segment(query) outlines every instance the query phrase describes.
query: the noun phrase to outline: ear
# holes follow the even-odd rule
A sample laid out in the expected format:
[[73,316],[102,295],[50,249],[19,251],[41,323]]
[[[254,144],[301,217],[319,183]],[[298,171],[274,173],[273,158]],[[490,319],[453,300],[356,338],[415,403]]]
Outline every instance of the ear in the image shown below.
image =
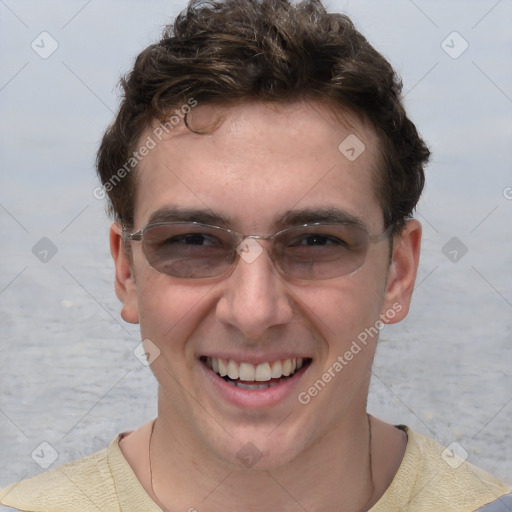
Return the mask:
[[384,307],[381,313],[381,318],[383,322],[389,324],[396,323],[404,319],[408,313],[413,292],[419,263],[422,229],[420,222],[414,219],[410,219],[407,223],[401,234],[394,236],[393,252],[391,264],[388,271],[388,278],[386,287]]
[[116,223],[112,223],[110,230],[110,248],[115,266],[115,291],[117,296],[123,305],[121,312],[121,316],[126,322],[135,324],[139,323],[137,297],[135,280],[131,268],[131,261],[125,249],[121,227]]

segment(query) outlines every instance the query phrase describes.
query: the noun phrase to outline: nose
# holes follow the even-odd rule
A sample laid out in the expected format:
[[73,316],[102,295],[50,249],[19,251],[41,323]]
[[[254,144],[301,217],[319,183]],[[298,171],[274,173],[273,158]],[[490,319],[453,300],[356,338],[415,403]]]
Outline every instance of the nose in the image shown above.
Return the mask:
[[262,337],[267,330],[273,327],[285,325],[292,320],[293,312],[290,293],[286,284],[273,265],[268,252],[269,242],[257,241],[249,239],[245,249],[242,242],[235,269],[224,282],[223,294],[217,305],[216,314],[218,319],[222,322],[236,328],[246,339],[257,339]]

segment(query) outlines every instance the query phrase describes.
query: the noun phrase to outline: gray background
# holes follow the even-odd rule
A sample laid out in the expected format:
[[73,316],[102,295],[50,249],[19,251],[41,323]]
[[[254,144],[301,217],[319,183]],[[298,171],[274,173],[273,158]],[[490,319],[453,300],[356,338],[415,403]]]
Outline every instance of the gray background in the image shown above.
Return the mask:
[[[0,486],[42,471],[41,464],[65,462],[104,448],[118,432],[133,428],[156,415],[156,384],[150,372],[132,353],[140,342],[137,328],[123,323],[113,289],[113,268],[109,254],[104,204],[92,195],[97,182],[92,168],[97,145],[118,104],[115,87],[120,73],[127,72],[137,53],[157,38],[164,24],[184,6],[184,2],[107,0],[71,1],[0,0],[0,232],[1,236],[0,289]],[[469,460],[512,484],[512,386],[511,363],[512,313],[512,170],[511,140],[512,95],[512,1],[372,1],[330,2],[330,9],[347,12],[370,41],[389,58],[403,78],[407,109],[433,150],[426,190],[417,213],[424,226],[423,252],[412,310],[405,322],[384,329],[374,369],[368,410],[390,422],[407,424],[445,445],[456,442],[467,452]],[[51,240],[58,252],[45,263],[36,257],[32,249],[44,236]],[[43,52],[42,31],[47,31],[59,46],[46,60],[30,47],[33,40]],[[456,30],[469,46],[460,56],[464,41],[451,33]],[[50,49],[51,40],[44,39],[44,49]]]

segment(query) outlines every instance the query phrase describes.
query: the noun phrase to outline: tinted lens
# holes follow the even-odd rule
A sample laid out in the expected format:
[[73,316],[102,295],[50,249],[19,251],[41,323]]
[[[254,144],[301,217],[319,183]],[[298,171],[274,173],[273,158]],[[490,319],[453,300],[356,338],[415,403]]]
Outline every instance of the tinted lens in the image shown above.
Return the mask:
[[[282,273],[294,278],[306,280],[328,279],[353,273],[364,263],[370,240],[367,230],[356,224],[325,224],[288,229],[275,237],[272,257]],[[199,279],[220,276],[232,265],[236,257],[235,247],[237,240],[235,235],[221,228],[187,223],[149,225],[143,232],[143,249],[147,260],[154,269],[161,273],[180,278],[194,278]]]
[[182,224],[169,224],[155,225],[147,227],[143,235],[143,250],[150,265],[159,272],[181,278],[205,278],[220,275],[229,267],[233,260],[233,236],[224,230],[184,223]]
[[282,271],[289,276],[304,280],[327,279],[347,275],[357,270],[364,263],[369,243],[369,237],[367,231],[362,227],[356,224],[326,224],[324,225],[297,228],[286,231],[276,238],[276,258]]

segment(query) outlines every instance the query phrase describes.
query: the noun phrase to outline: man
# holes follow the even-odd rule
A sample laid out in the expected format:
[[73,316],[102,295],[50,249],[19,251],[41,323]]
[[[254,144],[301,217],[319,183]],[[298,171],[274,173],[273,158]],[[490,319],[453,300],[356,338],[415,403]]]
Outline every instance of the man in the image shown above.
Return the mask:
[[98,155],[98,171],[115,219],[109,236],[116,270],[115,284],[125,322],[139,323],[146,353],[159,384],[158,418],[133,432],[122,434],[104,451],[11,486],[0,493],[4,504],[22,510],[181,511],[405,511],[495,511],[512,509],[511,492],[501,481],[467,463],[446,464],[441,446],[406,427],[389,425],[365,413],[371,368],[381,326],[402,320],[408,313],[419,259],[422,226],[411,216],[422,190],[429,152],[400,103],[400,85],[389,63],[371,47],[346,16],[328,14],[317,0],[292,5],[285,0],[232,0],[209,4],[192,2],[159,42],[143,51],[123,83],[125,95],[116,119],[105,134]]

